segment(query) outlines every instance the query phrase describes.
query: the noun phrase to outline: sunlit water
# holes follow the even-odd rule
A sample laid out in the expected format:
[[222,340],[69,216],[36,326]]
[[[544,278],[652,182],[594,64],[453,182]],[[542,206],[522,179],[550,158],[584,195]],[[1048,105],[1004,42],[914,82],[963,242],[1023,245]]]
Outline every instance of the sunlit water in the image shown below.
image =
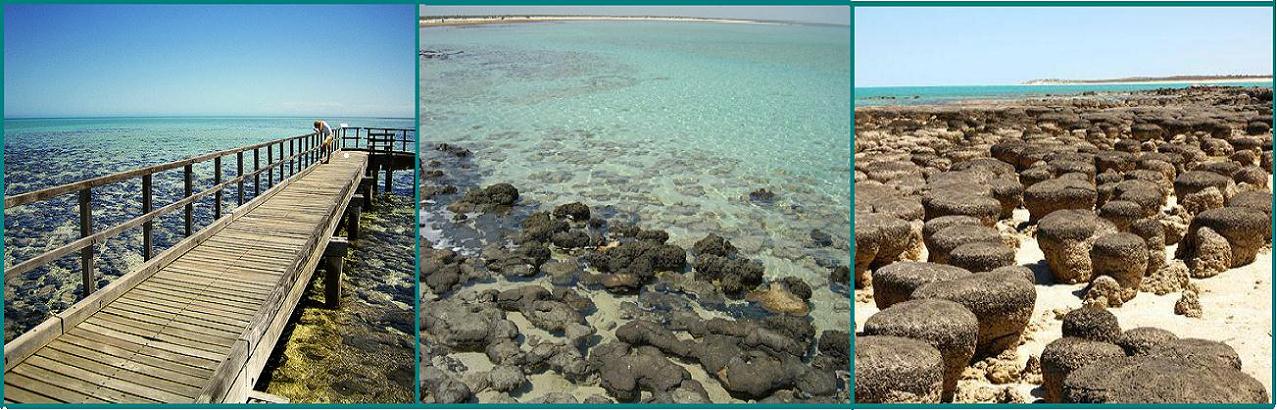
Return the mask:
[[[637,216],[644,228],[669,230],[672,243],[687,247],[709,233],[718,233],[767,265],[767,277],[800,276],[817,289],[827,285],[830,266],[849,262],[850,208],[850,35],[848,27],[667,22],[567,22],[421,29],[421,49],[461,52],[444,59],[423,59],[421,68],[423,144],[452,143],[472,149],[479,185],[513,182],[527,202],[550,206],[579,200],[594,207],[606,206]],[[453,247],[437,216],[423,227],[423,235],[432,242]],[[775,203],[751,203],[748,193],[763,187],[777,194]],[[834,236],[834,247],[811,246],[814,228]]]

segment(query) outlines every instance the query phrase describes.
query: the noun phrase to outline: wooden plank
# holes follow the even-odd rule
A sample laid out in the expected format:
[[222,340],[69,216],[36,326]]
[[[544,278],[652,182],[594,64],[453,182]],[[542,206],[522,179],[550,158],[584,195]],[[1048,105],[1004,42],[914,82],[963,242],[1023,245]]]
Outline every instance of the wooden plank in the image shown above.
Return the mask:
[[269,292],[261,289],[227,282],[207,279],[197,279],[186,276],[157,276],[152,277],[150,282],[172,287],[196,291],[203,291],[218,295],[225,295],[229,297],[236,297],[255,302],[262,300]]
[[205,307],[231,313],[241,313],[247,315],[251,315],[255,306],[254,305],[222,300],[215,298],[188,292],[180,292],[158,288],[153,285],[148,283],[144,283],[133,290],[130,294],[136,294],[140,297],[150,297],[170,300],[176,302],[181,302],[196,306]]
[[[60,374],[67,377],[81,380],[101,387],[105,387],[144,399],[159,402],[174,402],[187,401],[190,399],[154,387],[123,379],[113,378],[111,374],[101,374],[96,371],[115,371],[115,369],[96,366],[87,361],[79,362],[74,365],[62,363],[38,355],[30,358],[27,364],[37,367],[45,371]],[[79,365],[85,365],[88,369],[79,367]]]
[[[121,360],[132,362],[163,369],[170,372],[180,374],[193,380],[204,380],[212,374],[211,370],[188,364],[176,362],[159,357],[147,355],[142,352],[143,346],[137,346],[137,349],[128,349],[83,338],[75,335],[67,334],[57,342],[49,344],[51,348],[82,356],[93,353],[99,353],[103,355],[115,357]],[[175,376],[175,380],[181,381],[186,379]]]
[[[6,390],[12,386],[49,398],[56,402],[67,403],[81,403],[91,396],[87,393],[75,391],[63,387],[67,384],[56,384],[29,377],[27,373],[31,372],[32,366],[21,366],[20,369],[5,375]],[[96,386],[90,386],[89,392],[96,390]]]
[[92,343],[86,342],[85,346],[93,346],[99,341],[104,345],[109,345],[135,351],[139,354],[147,355],[192,367],[196,367],[210,372],[217,366],[217,361],[183,354],[148,346],[143,343],[139,343],[83,329],[75,328],[67,336],[76,336],[83,340],[93,341]]
[[242,324],[229,324],[216,321],[208,320],[204,317],[193,315],[192,312],[166,312],[129,304],[112,304],[101,312],[131,313],[150,316],[170,320],[176,324],[182,324],[200,328],[216,330],[232,334],[237,334],[245,327],[246,321]]
[[5,400],[9,402],[18,403],[59,403],[58,400],[24,389],[6,380],[4,387]]
[[[123,330],[127,327],[156,334],[150,338],[161,339],[161,335],[177,337],[199,343],[194,347],[203,348],[209,344],[229,347],[235,338],[233,334],[227,337],[227,333],[210,330],[190,330],[172,321],[162,324],[158,324],[128,316],[102,311],[92,319],[121,325],[117,329]],[[107,323],[98,323],[104,325]]]
[[198,294],[204,296],[216,298],[220,300],[231,302],[238,302],[250,305],[255,305],[262,300],[240,292],[234,292],[214,289],[207,285],[200,286],[187,283],[172,283],[174,282],[158,279],[154,279],[147,282],[147,286],[157,289],[164,289],[176,292],[184,292]]
[[197,322],[204,322],[215,323],[222,326],[231,326],[237,328],[242,328],[247,326],[248,322],[242,318],[223,316],[203,311],[188,310],[183,307],[177,308],[142,300],[131,299],[125,299],[121,298],[110,306],[117,306],[121,309],[137,311],[141,309],[146,309],[153,312],[165,312]]
[[[197,394],[199,389],[193,386],[182,384],[160,376],[155,369],[146,369],[152,372],[141,372],[134,369],[113,366],[91,358],[74,355],[55,349],[43,349],[36,357],[47,359],[54,362],[93,372],[98,374],[107,376],[114,380],[124,380],[134,384],[142,385],[188,398],[192,398]],[[38,359],[34,364],[39,365]],[[103,355],[93,355],[101,357]]]
[[143,345],[153,347],[158,349],[189,356],[200,358],[217,362],[223,359],[225,355],[215,353],[157,340],[153,340],[140,336],[108,328],[86,321],[76,328],[82,329]]

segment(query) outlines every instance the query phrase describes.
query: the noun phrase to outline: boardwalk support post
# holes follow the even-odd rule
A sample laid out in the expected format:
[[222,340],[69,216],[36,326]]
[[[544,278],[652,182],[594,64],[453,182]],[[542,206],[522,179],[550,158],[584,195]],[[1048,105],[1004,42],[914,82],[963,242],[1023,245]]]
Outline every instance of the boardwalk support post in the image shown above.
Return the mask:
[[384,187],[383,192],[390,193],[392,192],[393,170],[390,162],[392,158],[387,154],[383,160],[385,174]]
[[373,178],[365,176],[361,179],[359,188],[363,196],[363,202],[364,208],[371,210],[372,208],[372,202],[373,186],[376,184]]
[[340,307],[341,291],[341,286],[344,264],[344,258],[349,247],[349,243],[346,238],[338,237],[333,237],[329,242],[324,252],[325,279],[324,283],[325,293],[325,302],[327,307],[331,309],[335,309]]
[[355,194],[347,208],[347,215],[346,228],[348,239],[352,241],[359,239],[359,221],[361,213],[362,204],[364,200],[364,196],[361,194]]

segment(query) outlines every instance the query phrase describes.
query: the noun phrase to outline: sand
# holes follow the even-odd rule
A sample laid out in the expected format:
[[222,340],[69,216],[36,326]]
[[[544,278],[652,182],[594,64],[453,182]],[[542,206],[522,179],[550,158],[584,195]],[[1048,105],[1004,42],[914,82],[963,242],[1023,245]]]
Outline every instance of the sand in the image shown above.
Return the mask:
[[[1243,371],[1257,379],[1272,392],[1272,290],[1273,254],[1270,246],[1262,250],[1254,263],[1209,278],[1192,280],[1201,290],[1199,296],[1203,313],[1202,318],[1190,318],[1174,314],[1174,306],[1181,293],[1175,292],[1160,296],[1142,292],[1121,307],[1108,309],[1118,317],[1122,329],[1149,326],[1163,328],[1179,336],[1220,341],[1233,347],[1241,357]],[[1064,313],[1083,305],[1080,293],[1088,284],[1060,284],[1036,284],[1037,297],[1033,317],[1023,337],[1024,343],[1016,349],[1016,367],[1023,368],[1030,356],[1039,357],[1047,344],[1061,337],[1061,319]],[[989,390],[980,395],[976,390],[1013,389],[1019,400],[1031,402],[1040,399],[1042,394],[1038,385],[1029,383],[995,384],[982,377],[960,381],[958,396],[969,395],[991,397]],[[1017,254],[1017,263],[1045,273],[1045,261],[1035,238],[1020,233],[1021,244]],[[878,311],[869,291],[857,290],[854,314],[857,333],[861,330],[866,319]],[[1010,223],[1018,225],[1028,220],[1028,211],[1017,209]],[[1173,258],[1175,246],[1169,246],[1166,253],[1168,260]]]

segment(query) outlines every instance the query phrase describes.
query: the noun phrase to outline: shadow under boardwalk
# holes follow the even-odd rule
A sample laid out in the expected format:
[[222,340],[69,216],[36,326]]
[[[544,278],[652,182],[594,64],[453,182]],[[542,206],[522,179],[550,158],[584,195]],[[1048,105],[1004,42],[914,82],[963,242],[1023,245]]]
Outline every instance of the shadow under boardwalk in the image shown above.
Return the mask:
[[337,150],[328,164],[316,165],[267,193],[231,216],[227,223],[214,227],[194,245],[148,276],[143,270],[125,275],[83,302],[32,330],[24,341],[6,349],[5,403],[74,403],[119,402],[135,403],[244,402],[249,394],[340,222],[368,167],[368,153]]

